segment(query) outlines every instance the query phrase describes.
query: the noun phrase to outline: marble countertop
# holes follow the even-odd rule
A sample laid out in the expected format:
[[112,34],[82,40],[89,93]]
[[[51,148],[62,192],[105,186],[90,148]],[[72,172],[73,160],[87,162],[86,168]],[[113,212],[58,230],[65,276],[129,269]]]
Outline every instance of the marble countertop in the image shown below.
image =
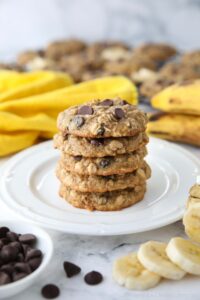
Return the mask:
[[[48,283],[55,283],[60,287],[61,293],[59,299],[69,299],[73,297],[73,300],[81,300],[85,299],[90,300],[110,300],[121,299],[125,300],[140,299],[144,300],[148,299],[157,300],[167,299],[174,300],[179,297],[183,300],[191,299],[195,300],[199,299],[199,277],[189,276],[178,282],[164,280],[155,288],[148,291],[142,292],[129,291],[117,285],[112,279],[112,263],[116,258],[132,251],[137,251],[140,244],[152,239],[166,242],[172,237],[177,236],[184,236],[184,230],[181,221],[177,223],[155,230],[144,233],[120,236],[98,237],[71,235],[53,231],[49,231],[54,242],[55,249],[52,261],[45,273],[39,278],[37,283],[24,292],[9,299],[12,300],[38,300],[43,299],[40,295],[40,291],[42,286]],[[89,286],[85,284],[83,278],[86,273],[93,270],[100,271],[104,276],[104,282],[97,286]],[[81,274],[73,278],[69,279],[65,276],[62,265],[65,260],[73,262],[79,265],[82,269]],[[1,205],[0,218],[18,218],[2,205]],[[199,150],[188,146],[187,148],[199,157]],[[0,160],[1,165],[6,160]]]

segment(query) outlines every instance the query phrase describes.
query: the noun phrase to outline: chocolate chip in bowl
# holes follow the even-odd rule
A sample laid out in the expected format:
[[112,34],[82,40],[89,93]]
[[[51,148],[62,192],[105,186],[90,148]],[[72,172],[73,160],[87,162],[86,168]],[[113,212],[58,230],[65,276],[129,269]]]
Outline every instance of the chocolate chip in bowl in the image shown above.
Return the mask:
[[32,224],[26,223],[27,222],[2,220],[0,222],[0,299],[4,299],[15,295],[32,285],[38,279],[40,275],[49,264],[53,253],[53,245],[50,236],[42,229]]

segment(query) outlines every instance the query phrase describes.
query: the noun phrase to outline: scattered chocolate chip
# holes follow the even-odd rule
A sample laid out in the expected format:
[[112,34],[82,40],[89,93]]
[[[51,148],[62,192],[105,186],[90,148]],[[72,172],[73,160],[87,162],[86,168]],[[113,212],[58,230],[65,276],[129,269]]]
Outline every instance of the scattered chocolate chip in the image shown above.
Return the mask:
[[0,272],[0,286],[6,284],[7,284],[11,282],[11,278],[10,277],[7,273],[3,272]]
[[81,268],[78,266],[70,262],[66,261],[63,264],[64,269],[67,277],[71,278],[72,277],[80,273],[81,272]]
[[33,271],[37,269],[40,265],[42,261],[42,258],[40,257],[36,257],[38,258],[33,258],[28,261],[29,264],[32,270]]
[[14,273],[13,276],[13,280],[14,282],[19,280],[22,279],[28,275],[29,274],[25,273],[21,272],[22,273]]
[[114,112],[115,118],[119,120],[125,117],[125,115],[124,111],[120,108],[115,108]]
[[94,111],[92,107],[91,106],[83,105],[85,106],[81,106],[78,110],[77,114],[80,115],[92,115]]
[[105,99],[104,101],[100,102],[100,105],[103,106],[113,106],[113,101],[110,99]]
[[74,156],[74,160],[77,161],[81,161],[82,157],[83,156]]
[[101,166],[99,167],[105,168],[110,165],[111,162],[110,159],[105,158],[101,160],[99,164]]
[[122,102],[121,100],[119,104],[121,105],[125,105],[129,104],[126,100],[122,100]]
[[104,139],[91,139],[90,142],[90,144],[96,146],[100,146],[104,144]]
[[9,228],[5,227],[0,227],[0,238],[2,238],[6,237],[7,232],[9,232]]
[[103,123],[97,130],[97,135],[99,136],[103,136],[105,132],[105,129]]
[[42,296],[47,299],[53,299],[59,296],[60,292],[59,288],[55,285],[53,284],[49,284],[45,286],[44,286],[41,291]]
[[31,234],[24,234],[20,236],[19,239],[20,242],[25,244],[32,245],[36,242],[36,238],[35,235]]
[[102,274],[96,271],[92,271],[92,272],[86,274],[84,278],[85,282],[90,285],[96,285],[102,282],[103,278],[103,276],[101,275]]
[[83,126],[85,122],[84,118],[79,116],[75,116],[73,119],[74,124],[75,123],[77,128],[79,128]]

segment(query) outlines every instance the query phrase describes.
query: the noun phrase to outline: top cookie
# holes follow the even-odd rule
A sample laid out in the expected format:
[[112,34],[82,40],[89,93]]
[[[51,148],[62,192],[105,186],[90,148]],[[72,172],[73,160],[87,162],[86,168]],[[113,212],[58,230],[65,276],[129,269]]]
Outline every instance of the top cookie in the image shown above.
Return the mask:
[[89,102],[84,105],[71,107],[63,112],[59,114],[57,124],[58,128],[62,133],[66,134],[70,134],[82,137],[94,138],[110,137],[114,137],[133,136],[140,132],[145,131],[148,119],[145,113],[137,109],[137,107],[130,104],[125,101],[118,98],[114,100],[109,99],[101,100],[96,100]]

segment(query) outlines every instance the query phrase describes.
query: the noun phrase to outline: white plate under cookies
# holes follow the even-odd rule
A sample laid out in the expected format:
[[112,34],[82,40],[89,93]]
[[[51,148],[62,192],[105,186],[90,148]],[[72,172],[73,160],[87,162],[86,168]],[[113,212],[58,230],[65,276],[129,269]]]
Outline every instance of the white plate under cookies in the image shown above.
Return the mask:
[[200,174],[200,162],[197,158],[181,147],[159,139],[151,138],[148,147],[149,154],[146,159],[150,165],[152,170],[152,178],[148,180],[147,191],[144,200],[130,207],[120,211],[110,212],[90,212],[86,210],[75,208],[59,197],[58,194],[59,183],[55,175],[55,167],[60,154],[59,151],[53,149],[52,142],[45,142],[25,150],[14,156],[5,164],[0,177],[0,197],[8,208],[20,215],[43,226],[64,232],[70,233],[92,235],[118,235],[132,233],[142,232],[161,227],[181,219],[187,198],[189,189],[194,183],[198,174]]

